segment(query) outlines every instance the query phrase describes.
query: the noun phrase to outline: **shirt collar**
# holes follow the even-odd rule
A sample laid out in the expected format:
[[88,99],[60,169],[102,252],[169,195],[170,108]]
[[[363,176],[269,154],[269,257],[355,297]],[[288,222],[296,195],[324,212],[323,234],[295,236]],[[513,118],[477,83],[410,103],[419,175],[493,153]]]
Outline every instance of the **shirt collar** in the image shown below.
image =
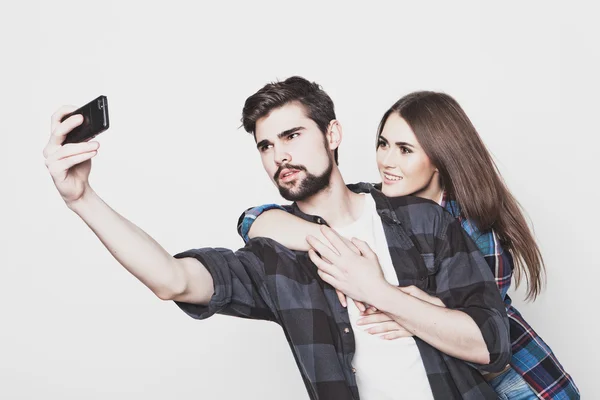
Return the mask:
[[[372,195],[375,201],[377,211],[380,215],[384,215],[396,221],[397,219],[387,199],[380,190],[381,184],[374,185],[370,183],[362,182],[352,184],[348,184],[346,188],[356,193],[368,193]],[[307,221],[319,224],[323,224],[329,226],[325,220],[321,217],[304,213],[298,206],[295,201],[291,206],[291,210],[294,215]]]

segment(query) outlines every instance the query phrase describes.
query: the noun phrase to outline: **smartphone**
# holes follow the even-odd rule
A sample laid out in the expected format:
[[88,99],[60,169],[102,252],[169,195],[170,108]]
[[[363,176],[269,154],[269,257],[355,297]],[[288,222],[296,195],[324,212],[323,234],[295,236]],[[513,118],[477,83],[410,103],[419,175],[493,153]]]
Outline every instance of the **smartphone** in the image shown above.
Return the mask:
[[66,115],[62,118],[61,122],[74,115],[79,114],[83,116],[84,120],[81,125],[78,126],[68,133],[62,144],[83,142],[91,139],[109,128],[109,119],[107,97],[102,95],[94,100],[74,111]]

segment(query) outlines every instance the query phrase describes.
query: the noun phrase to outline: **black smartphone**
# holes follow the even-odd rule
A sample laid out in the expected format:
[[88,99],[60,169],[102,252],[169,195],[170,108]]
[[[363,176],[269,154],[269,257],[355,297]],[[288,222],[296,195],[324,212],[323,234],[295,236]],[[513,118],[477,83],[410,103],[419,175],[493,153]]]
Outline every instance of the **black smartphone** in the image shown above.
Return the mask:
[[62,144],[83,142],[95,137],[109,128],[109,119],[107,97],[102,95],[94,100],[74,111],[66,115],[62,118],[61,122],[74,115],[79,114],[83,116],[84,120],[81,125],[78,126],[68,133]]

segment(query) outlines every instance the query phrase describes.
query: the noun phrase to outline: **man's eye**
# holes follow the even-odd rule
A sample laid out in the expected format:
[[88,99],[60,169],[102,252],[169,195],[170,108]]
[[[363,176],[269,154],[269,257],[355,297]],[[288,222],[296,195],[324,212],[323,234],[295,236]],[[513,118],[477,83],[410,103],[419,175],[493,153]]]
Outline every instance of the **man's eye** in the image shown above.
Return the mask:
[[287,139],[290,140],[300,135],[298,134],[300,133],[294,132],[296,133],[292,133],[287,136]]
[[264,152],[271,148],[273,146],[271,145],[265,145],[260,147],[260,152]]

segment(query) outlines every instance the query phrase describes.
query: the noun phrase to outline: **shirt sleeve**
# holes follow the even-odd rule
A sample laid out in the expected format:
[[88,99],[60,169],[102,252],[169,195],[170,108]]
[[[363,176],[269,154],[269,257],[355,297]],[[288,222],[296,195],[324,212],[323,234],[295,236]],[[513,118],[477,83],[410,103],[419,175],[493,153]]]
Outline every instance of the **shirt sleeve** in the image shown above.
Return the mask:
[[255,242],[235,252],[228,249],[216,248],[206,248],[189,250],[175,255],[175,258],[193,257],[203,264],[211,274],[214,284],[214,294],[207,305],[194,304],[182,302],[175,302],[182,310],[190,316],[197,319],[205,319],[217,313],[221,314],[246,318],[276,321],[273,303],[265,284],[265,274],[263,258],[259,253],[264,250],[264,246],[257,246]]
[[505,368],[511,357],[511,348],[508,319],[506,313],[505,307],[488,264],[479,249],[463,229],[459,221],[448,215],[440,235],[435,236],[435,260],[438,270],[436,277],[436,294],[448,308],[463,311],[473,319],[480,329],[490,355],[490,363],[485,365],[473,363],[468,363],[481,371],[490,372],[499,372]]
[[461,222],[462,228],[468,233],[470,237],[476,244],[488,265],[495,279],[496,284],[500,292],[502,299],[505,300],[509,287],[510,289],[514,266],[512,256],[510,252],[504,250],[496,233],[494,230],[490,230],[482,232],[477,229],[474,223],[464,218]]
[[238,233],[243,239],[246,244],[250,239],[248,236],[249,231],[256,218],[266,211],[273,209],[279,209],[285,211],[290,211],[283,206],[276,204],[267,204],[256,207],[250,208],[243,212],[240,216],[238,220],[237,229]]

